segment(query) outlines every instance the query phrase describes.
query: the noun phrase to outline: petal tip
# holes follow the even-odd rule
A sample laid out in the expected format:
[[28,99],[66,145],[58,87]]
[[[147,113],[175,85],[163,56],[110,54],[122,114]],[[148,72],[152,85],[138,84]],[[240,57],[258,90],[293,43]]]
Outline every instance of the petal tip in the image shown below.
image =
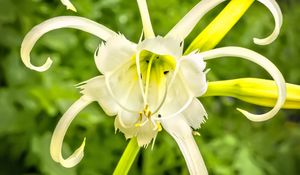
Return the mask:
[[48,57],[45,63],[41,66],[33,66],[31,63],[25,64],[27,67],[31,69],[39,72],[43,72],[49,69],[51,66],[53,62],[51,58],[49,57]]
[[238,111],[242,113],[245,117],[254,122],[262,122],[267,120],[273,117],[275,115],[271,116],[273,115],[268,115],[268,113],[259,115],[253,114],[248,112],[248,111],[238,108],[237,109]]
[[67,9],[67,10],[71,10],[75,12],[77,12],[77,10],[73,4],[68,0],[61,0],[63,5],[65,5]]

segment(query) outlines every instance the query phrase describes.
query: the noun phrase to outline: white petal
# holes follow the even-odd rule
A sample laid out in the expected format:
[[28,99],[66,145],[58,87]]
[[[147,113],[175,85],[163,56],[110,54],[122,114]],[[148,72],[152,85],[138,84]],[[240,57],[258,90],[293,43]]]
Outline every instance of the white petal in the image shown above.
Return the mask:
[[180,40],[172,38],[164,38],[160,36],[157,36],[157,37],[149,39],[146,39],[137,45],[137,51],[138,53],[144,50],[146,50],[156,54],[162,55],[166,55],[174,57],[175,59],[179,59],[177,58],[181,57],[183,50],[183,45]]
[[155,37],[155,34],[154,34],[150,18],[148,9],[147,5],[146,0],[137,0],[138,5],[141,16],[145,38],[151,38]]
[[202,95],[206,92],[208,84],[206,81],[206,75],[204,71],[206,64],[203,60],[203,56],[202,58],[200,54],[192,53],[190,54],[182,57],[179,64],[180,64],[180,71],[181,71],[185,81],[187,85],[194,94],[195,97],[198,97]]
[[99,47],[95,54],[95,62],[97,67],[102,74],[104,74],[110,71],[117,69],[124,64],[129,61],[133,57],[135,53],[135,49],[136,45],[125,38],[123,35],[119,34],[120,35],[115,35],[107,40],[106,43],[102,43]]
[[266,6],[271,12],[274,18],[275,22],[275,27],[272,33],[272,34],[267,37],[262,39],[254,38],[254,43],[260,45],[266,45],[272,43],[278,36],[279,35],[282,24],[282,14],[281,10],[279,6],[275,0],[257,0]]
[[134,60],[128,62],[118,69],[112,72],[107,73],[105,76],[106,84],[108,88],[109,92],[117,103],[119,104],[121,108],[130,112],[138,113],[143,109],[144,103],[142,92],[140,88],[138,79],[139,79],[136,68]]
[[120,116],[117,116],[115,119],[114,125],[115,127],[116,132],[118,130],[119,130],[123,133],[124,133],[126,139],[130,139],[131,138],[136,137],[137,133],[137,127],[130,127],[124,126],[124,123],[123,125],[121,118],[120,120]]
[[273,117],[280,109],[283,105],[285,101],[286,97],[286,90],[285,81],[281,73],[273,63],[263,56],[253,51],[244,48],[236,47],[222,47],[224,48],[220,48],[200,53],[204,58],[204,60],[214,59],[215,58],[231,56],[244,58],[257,64],[264,68],[273,78],[275,81],[278,88],[278,98],[276,104],[273,109],[268,112],[267,113],[258,115],[252,114],[244,110],[240,109],[237,109],[241,112],[249,119],[253,121],[264,121],[269,119]]
[[189,106],[193,99],[193,94],[186,85],[182,76],[180,72],[174,74],[176,74],[173,81],[172,79],[167,92],[167,96],[161,108],[158,113],[163,117],[160,118],[152,116],[156,120],[168,120],[171,118],[175,117],[182,112]]
[[189,126],[193,127],[195,129],[199,129],[201,124],[205,122],[205,118],[207,118],[207,114],[203,106],[200,101],[196,98],[193,98],[193,100],[189,106],[182,112],[182,114],[186,120],[188,122]]
[[150,143],[156,136],[158,132],[158,131],[153,129],[154,127],[150,121],[150,120],[143,126],[138,128],[137,137],[137,141],[139,146],[141,147],[144,146],[142,147],[147,147]]
[[183,40],[186,38],[196,25],[203,16],[212,9],[224,1],[226,0],[201,0],[198,4],[191,9],[180,21],[176,24],[166,36],[169,37],[177,38],[181,40]]
[[83,96],[75,102],[67,111],[62,117],[59,121],[53,133],[50,146],[50,153],[52,158],[57,162],[58,162],[65,167],[69,168],[74,166],[80,162],[84,155],[84,152],[83,152],[85,144],[85,138],[81,145],[71,156],[66,159],[63,158],[61,153],[63,141],[65,135],[68,128],[72,121],[80,111],[93,101],[91,99],[84,96]]
[[78,88],[80,88],[83,95],[88,97],[94,101],[97,101],[107,115],[112,116],[117,114],[119,110],[120,109],[118,104],[115,102],[113,98],[110,94],[106,86],[105,79],[105,77],[103,76],[98,76],[86,81],[79,84]]
[[157,130],[153,130],[153,126],[150,120],[144,125],[139,127],[134,126],[124,126],[123,127],[122,122],[120,119],[121,116],[117,116],[115,120],[115,128],[120,130],[125,135],[126,139],[133,138],[131,137],[136,137],[139,146],[142,147],[142,146],[147,147],[150,142],[156,137],[158,131]]
[[57,17],[47,20],[36,26],[30,31],[28,32],[23,41],[21,47],[21,57],[24,64],[29,68],[40,72],[45,71],[51,66],[52,62],[52,60],[48,57],[46,63],[41,66],[35,66],[31,64],[30,59],[30,53],[34,45],[41,36],[50,31],[61,28],[73,28],[81,30],[92,34],[104,40],[106,40],[112,36],[117,34],[112,31],[104,26],[88,19],[80,17],[72,16],[60,16],[62,17]]
[[129,112],[125,110],[120,110],[118,114],[118,117],[120,121],[120,124],[124,126],[123,127],[127,128],[132,127],[134,127],[135,123],[138,121],[139,117],[139,113],[135,113]]
[[200,152],[196,143],[193,137],[191,128],[189,126],[186,122],[184,118],[181,115],[174,118],[168,120],[164,120],[162,121],[162,125],[167,132],[172,136],[177,143],[184,157],[189,170],[190,175],[207,175],[208,173],[204,162]]
[[66,8],[75,12],[77,11],[73,4],[68,0],[61,0],[62,4],[63,4],[67,7]]

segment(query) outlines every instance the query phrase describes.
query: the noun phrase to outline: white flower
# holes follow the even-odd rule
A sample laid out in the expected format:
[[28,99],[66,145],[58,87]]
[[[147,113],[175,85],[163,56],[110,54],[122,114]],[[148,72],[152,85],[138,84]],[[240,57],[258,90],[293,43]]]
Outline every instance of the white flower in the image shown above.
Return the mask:
[[[60,28],[76,28],[92,34],[104,40],[95,53],[95,63],[102,75],[91,79],[77,86],[81,89],[82,97],[73,104],[62,117],[56,127],[51,141],[50,150],[52,158],[66,167],[73,167],[82,159],[85,142],[67,159],[62,158],[61,150],[64,136],[71,122],[80,111],[93,101],[98,102],[107,115],[115,116],[115,128],[124,133],[126,138],[137,137],[139,146],[147,146],[156,136],[159,131],[163,128],[173,137],[179,146],[186,161],[190,174],[207,174],[206,168],[196,143],[193,138],[192,129],[199,129],[207,116],[205,109],[197,98],[205,93],[207,86],[205,69],[206,63],[203,61],[215,58],[230,56],[243,58],[253,62],[265,68],[275,80],[278,87],[279,98],[274,108],[267,113],[258,115],[239,109],[249,120],[258,121],[267,120],[276,114],[283,104],[286,96],[285,87],[285,82],[280,72],[268,59],[250,50],[238,47],[224,47],[200,53],[195,51],[187,55],[183,55],[183,41],[205,13],[225,0],[202,0],[187,14],[172,29],[165,37],[158,36],[154,34],[145,0],[137,0],[141,15],[145,37],[136,44],[128,40],[122,34],[117,34],[102,25],[81,17],[67,16],[53,18],[42,23],[33,28],[26,36],[21,46],[21,56],[24,63],[28,68],[38,71],[46,71],[51,65],[52,61],[49,57],[45,64],[41,66],[35,66],[30,63],[30,52],[35,43],[41,36],[49,31]],[[254,42],[258,44],[267,44],[273,41],[278,35],[282,21],[280,9],[274,0],[261,0],[272,12],[276,23],[274,31],[270,36],[264,39],[255,39]],[[61,0],[69,9],[76,10],[69,0]]]

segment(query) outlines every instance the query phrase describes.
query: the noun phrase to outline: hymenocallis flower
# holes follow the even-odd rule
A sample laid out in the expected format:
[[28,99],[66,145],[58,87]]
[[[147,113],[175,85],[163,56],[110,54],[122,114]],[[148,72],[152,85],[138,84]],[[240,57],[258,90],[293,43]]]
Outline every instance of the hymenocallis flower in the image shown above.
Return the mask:
[[[279,110],[284,103],[286,94],[284,79],[279,70],[265,57],[253,51],[238,47],[225,47],[203,52],[196,50],[186,55],[183,54],[184,40],[203,16],[210,10],[225,0],[202,0],[193,8],[163,37],[154,34],[145,0],[137,0],[143,26],[143,34],[137,44],[130,41],[120,34],[114,32],[102,25],[82,17],[66,16],[52,18],[34,27],[26,36],[22,44],[21,51],[22,62],[29,68],[41,72],[47,70],[51,65],[52,61],[49,57],[43,66],[35,66],[30,63],[30,53],[37,40],[44,34],[52,30],[62,28],[75,28],[92,34],[100,38],[104,41],[97,49],[94,56],[96,65],[102,75],[93,78],[78,85],[81,90],[82,95],[67,111],[62,117],[56,127],[53,134],[50,147],[50,152],[53,159],[66,167],[73,167],[82,159],[85,142],[68,158],[64,159],[61,153],[62,145],[65,134],[71,122],[81,110],[94,101],[98,102],[107,115],[115,116],[115,129],[123,132],[126,138],[137,138],[138,145],[146,147],[151,141],[155,139],[158,132],[164,129],[175,139],[186,161],[190,174],[208,174],[205,165],[193,136],[193,129],[198,129],[208,116],[205,109],[197,98],[205,93],[207,89],[206,73],[207,73],[205,60],[230,56],[243,58],[253,62],[264,68],[274,79],[278,88],[279,97],[273,109],[264,114],[255,115],[241,109],[237,109],[252,121],[262,121],[272,118]],[[275,40],[278,35],[282,22],[282,16],[278,4],[273,0],[260,0],[273,14],[275,21],[275,28],[271,35],[263,39],[253,39],[256,44],[268,44]],[[75,10],[74,6],[67,0],[61,0],[69,9]]]

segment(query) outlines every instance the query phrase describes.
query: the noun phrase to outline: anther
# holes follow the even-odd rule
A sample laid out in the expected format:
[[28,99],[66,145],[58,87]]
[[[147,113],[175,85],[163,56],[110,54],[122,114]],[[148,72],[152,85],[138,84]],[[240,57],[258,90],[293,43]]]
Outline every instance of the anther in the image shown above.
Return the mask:
[[170,72],[168,71],[165,71],[163,72],[165,76],[167,74]]

